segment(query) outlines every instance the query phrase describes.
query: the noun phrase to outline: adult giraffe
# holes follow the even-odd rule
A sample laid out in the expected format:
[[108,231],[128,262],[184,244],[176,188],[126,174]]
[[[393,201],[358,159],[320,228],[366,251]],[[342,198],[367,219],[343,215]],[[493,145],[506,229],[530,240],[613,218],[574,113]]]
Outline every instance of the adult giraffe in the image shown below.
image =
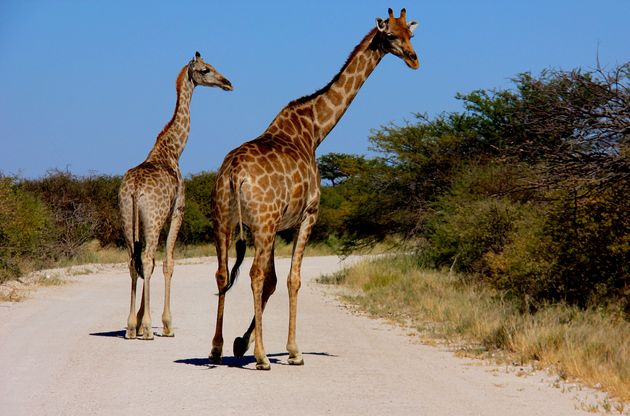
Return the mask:
[[[154,257],[161,231],[168,218],[170,222],[163,265],[165,281],[165,295],[163,315],[163,336],[173,336],[170,308],[170,284],[173,271],[173,250],[184,212],[184,184],[179,167],[178,161],[187,141],[190,127],[190,103],[195,85],[219,87],[225,90],[232,90],[232,84],[196,52],[195,57],[181,69],[176,81],[177,100],[174,115],[157,137],[155,144],[144,162],[125,173],[119,192],[119,205],[129,257],[129,267],[131,278],[131,298],[125,338],[130,339],[140,336],[147,341],[153,339],[150,311],[150,279],[154,266]],[[144,280],[141,305],[137,314],[135,310],[136,286],[138,275]]]
[[[266,302],[275,289],[277,280],[274,267],[273,251],[276,232],[297,227],[288,282],[289,298],[289,325],[287,347],[289,354],[288,364],[303,365],[303,359],[295,340],[297,295],[300,285],[300,272],[304,249],[317,216],[320,198],[319,175],[315,154],[317,147],[337,123],[367,78],[385,55],[391,53],[401,58],[412,69],[419,68],[419,62],[410,41],[417,22],[407,23],[405,8],[397,19],[389,8],[389,19],[376,18],[376,25],[355,48],[340,71],[328,85],[313,94],[291,102],[279,113],[262,135],[228,153],[219,171],[214,188],[214,227],[218,261],[216,277],[219,294],[216,328],[209,360],[220,363],[223,344],[222,330],[225,294],[233,284],[245,253],[245,243],[243,235],[243,223],[248,226],[253,236],[255,252],[250,275],[254,301],[254,317],[243,337],[236,338],[234,344],[234,356],[242,356],[249,347],[252,330],[255,335],[255,347],[256,369],[270,370],[270,363],[263,348],[262,315]],[[228,280],[228,250],[231,234],[238,222],[241,235],[236,243],[237,258]]]

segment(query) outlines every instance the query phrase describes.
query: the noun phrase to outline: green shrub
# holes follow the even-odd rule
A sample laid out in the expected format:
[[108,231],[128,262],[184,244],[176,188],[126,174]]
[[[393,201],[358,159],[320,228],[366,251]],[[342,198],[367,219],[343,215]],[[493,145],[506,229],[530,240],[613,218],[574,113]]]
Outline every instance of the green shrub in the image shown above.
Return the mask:
[[[186,202],[183,222],[178,235],[178,241],[187,245],[211,242],[213,241],[213,229],[211,219],[204,215],[203,210],[197,201],[193,199],[186,200]],[[164,232],[168,232],[169,224],[166,224]]]
[[19,188],[13,179],[0,176],[0,282],[18,277],[22,272],[24,262],[40,265],[48,261],[54,253],[52,249],[56,233],[50,213],[44,204],[32,194]]
[[212,172],[201,172],[201,173],[190,175],[185,179],[186,195],[186,203],[184,217],[178,240],[185,244],[193,244],[210,243],[214,242],[212,216],[212,194],[216,173]]
[[508,196],[499,196],[508,193],[510,187],[514,186],[515,179],[510,180],[510,177],[518,178],[517,167],[500,164],[489,164],[485,165],[469,165],[462,169],[454,179],[449,193],[437,200],[433,207],[433,214],[427,222],[429,245],[424,251],[423,256],[428,263],[437,266],[450,266],[457,271],[483,276],[487,274],[489,267],[487,260],[491,255],[500,253],[507,242],[510,234],[526,208],[517,200],[523,198],[522,193],[513,193]]
[[607,303],[611,300],[619,299],[625,301],[626,311],[630,315],[630,214],[630,184],[626,181],[620,181],[606,190],[599,193],[578,198],[569,191],[560,202],[558,209],[550,214],[548,233],[557,245],[558,256],[555,271],[560,277],[557,297],[583,307]]
[[24,180],[19,184],[23,189],[36,195],[46,204],[52,215],[53,220],[58,232],[54,251],[64,257],[71,257],[76,256],[82,246],[96,237],[96,232],[99,226],[98,215],[99,210],[113,209],[112,206],[115,200],[97,200],[92,188],[90,192],[85,185],[86,181],[80,179],[66,171],[55,170],[50,172],[43,178],[36,180]]
[[519,218],[514,222],[511,230],[506,236],[506,243],[499,252],[489,252],[484,255],[484,261],[487,266],[487,272],[488,278],[492,285],[520,299],[522,307],[531,310],[540,299],[557,298],[557,276],[555,272],[557,259],[557,247],[546,232],[548,224],[543,211],[529,204],[525,209],[521,209]]

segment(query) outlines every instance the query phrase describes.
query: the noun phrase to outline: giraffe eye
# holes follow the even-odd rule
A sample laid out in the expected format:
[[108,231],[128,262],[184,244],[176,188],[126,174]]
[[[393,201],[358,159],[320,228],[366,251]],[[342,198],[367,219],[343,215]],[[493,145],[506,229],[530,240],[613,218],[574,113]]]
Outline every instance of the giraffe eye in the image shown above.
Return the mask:
[[386,35],[388,40],[395,40],[396,38],[397,37],[393,34],[389,33]]
[[201,72],[199,73],[206,74],[210,72],[210,69],[209,68],[205,68],[199,71]]

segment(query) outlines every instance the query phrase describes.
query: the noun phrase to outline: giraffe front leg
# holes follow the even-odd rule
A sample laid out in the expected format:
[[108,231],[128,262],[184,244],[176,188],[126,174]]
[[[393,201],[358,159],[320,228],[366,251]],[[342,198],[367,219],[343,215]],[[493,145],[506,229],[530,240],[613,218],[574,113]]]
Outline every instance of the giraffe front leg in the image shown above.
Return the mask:
[[301,265],[306,244],[310,235],[312,228],[316,221],[317,215],[317,210],[307,211],[306,217],[301,224],[295,239],[291,265],[287,284],[289,295],[289,323],[288,336],[286,348],[289,353],[288,363],[291,365],[303,365],[304,363],[302,355],[297,345],[296,340],[297,299],[298,293],[301,286]]
[[163,270],[165,287],[164,298],[164,307],[162,316],[163,328],[162,336],[167,337],[173,337],[174,333],[172,325],[172,318],[170,308],[170,303],[171,283],[174,267],[174,251],[176,239],[183,220],[184,206],[184,197],[182,193],[177,199],[173,212],[166,242],[165,252],[165,258],[163,264]]

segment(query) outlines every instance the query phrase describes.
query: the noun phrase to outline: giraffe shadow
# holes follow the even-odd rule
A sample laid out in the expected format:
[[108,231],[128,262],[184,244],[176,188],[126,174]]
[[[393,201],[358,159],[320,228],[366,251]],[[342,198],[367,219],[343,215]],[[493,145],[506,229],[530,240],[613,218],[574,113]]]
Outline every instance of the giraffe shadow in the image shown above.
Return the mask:
[[[174,362],[178,364],[184,364],[211,369],[221,366],[238,368],[246,370],[255,370],[255,368],[247,367],[248,365],[256,363],[256,358],[252,355],[247,355],[242,357],[226,356],[222,358],[221,364],[214,364],[210,362],[209,358],[191,358],[174,360]],[[267,356],[271,364],[289,365],[286,359],[282,360],[281,357],[288,357],[288,353],[277,353],[273,354],[268,354]],[[338,357],[335,355],[323,352],[303,352],[302,355],[310,355],[332,357]]]
[[[91,336],[95,336],[115,338],[120,338],[125,339],[126,329],[122,329],[124,330],[107,331],[90,333],[89,335]],[[153,333],[155,337],[163,337],[163,335],[159,332],[158,331],[162,328],[158,327],[152,327],[153,329]],[[168,338],[170,337],[165,337]]]
[[112,331],[100,332],[91,333],[88,335],[93,336],[107,337],[118,338],[122,338],[124,339],[126,332],[125,330],[120,330],[116,331]]

